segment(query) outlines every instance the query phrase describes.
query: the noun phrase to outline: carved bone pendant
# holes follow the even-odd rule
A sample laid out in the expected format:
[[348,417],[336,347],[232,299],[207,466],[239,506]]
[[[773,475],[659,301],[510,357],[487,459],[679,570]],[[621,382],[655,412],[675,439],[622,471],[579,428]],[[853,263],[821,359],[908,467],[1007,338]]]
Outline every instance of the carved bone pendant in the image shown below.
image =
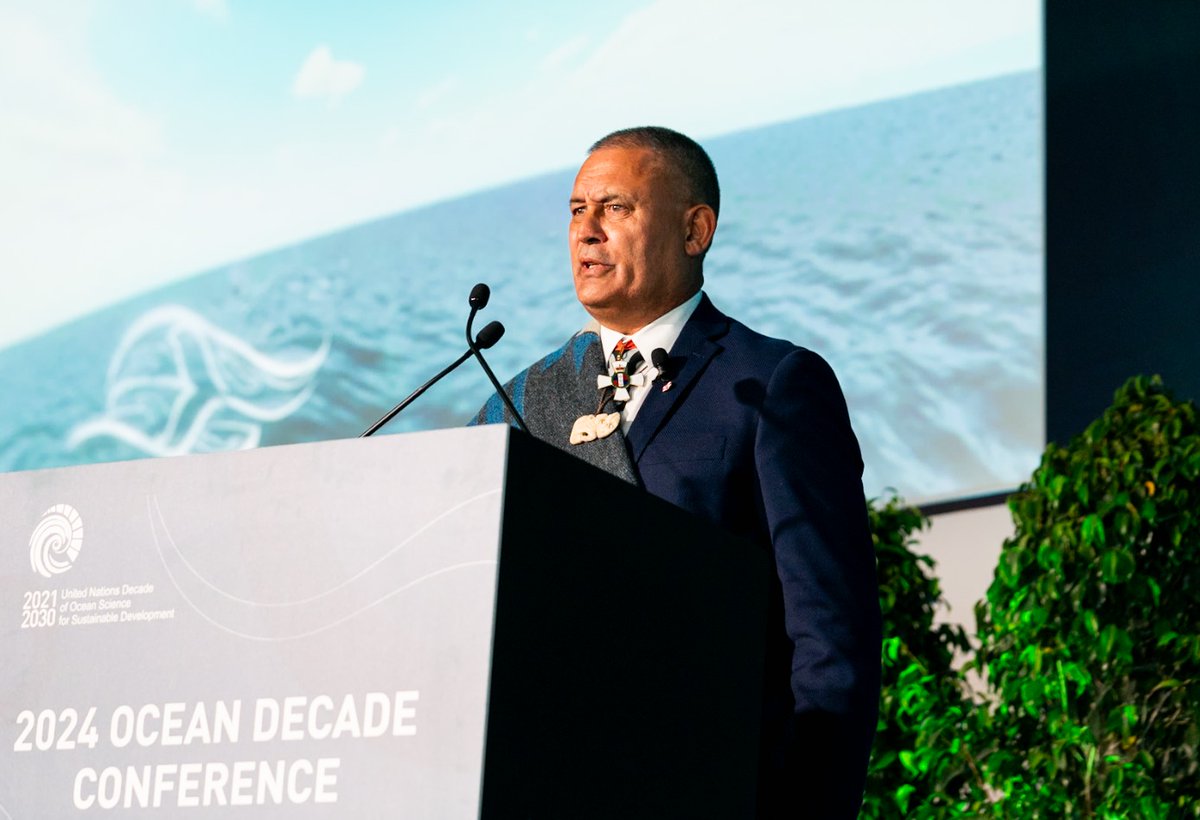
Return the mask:
[[616,430],[619,425],[620,419],[620,413],[612,413],[608,414],[590,414],[579,417],[574,423],[570,436],[570,444],[575,445],[606,437]]

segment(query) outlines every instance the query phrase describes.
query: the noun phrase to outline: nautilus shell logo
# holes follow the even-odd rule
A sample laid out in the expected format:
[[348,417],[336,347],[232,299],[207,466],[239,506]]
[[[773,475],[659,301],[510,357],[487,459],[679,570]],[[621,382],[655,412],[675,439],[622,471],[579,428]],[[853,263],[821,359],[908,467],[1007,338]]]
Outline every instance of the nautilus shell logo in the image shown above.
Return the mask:
[[33,570],[46,579],[70,569],[80,552],[83,538],[82,518],[78,511],[66,504],[57,504],[48,509],[40,519],[30,539],[30,551]]

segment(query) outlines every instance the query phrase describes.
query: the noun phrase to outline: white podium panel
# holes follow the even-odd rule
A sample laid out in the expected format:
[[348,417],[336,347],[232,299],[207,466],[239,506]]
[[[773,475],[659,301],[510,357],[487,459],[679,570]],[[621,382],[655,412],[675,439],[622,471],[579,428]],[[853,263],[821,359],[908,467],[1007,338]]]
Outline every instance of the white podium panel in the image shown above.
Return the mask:
[[507,442],[506,428],[489,427],[0,475],[0,817],[14,820],[85,815],[161,816],[464,818],[478,817]]

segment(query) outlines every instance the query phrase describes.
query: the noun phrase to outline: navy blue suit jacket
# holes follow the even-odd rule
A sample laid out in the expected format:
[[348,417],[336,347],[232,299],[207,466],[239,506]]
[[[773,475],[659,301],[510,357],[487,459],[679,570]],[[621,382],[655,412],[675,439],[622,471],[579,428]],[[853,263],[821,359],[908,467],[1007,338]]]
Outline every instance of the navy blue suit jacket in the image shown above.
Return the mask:
[[[670,351],[670,390],[651,389],[624,439],[636,478],[649,492],[773,551],[777,574],[768,641],[759,816],[856,817],[877,715],[880,679],[880,616],[874,554],[861,482],[862,459],[837,379],[823,358],[792,343],[764,336],[719,312],[705,296]],[[584,395],[595,396],[595,371],[586,369],[578,338],[513,380],[508,390],[527,405],[531,375],[573,355]],[[597,441],[571,448],[561,430],[549,435],[530,425],[533,433],[584,459]],[[497,396],[476,420],[499,421],[503,413]],[[595,407],[564,414],[567,433],[571,419]]]

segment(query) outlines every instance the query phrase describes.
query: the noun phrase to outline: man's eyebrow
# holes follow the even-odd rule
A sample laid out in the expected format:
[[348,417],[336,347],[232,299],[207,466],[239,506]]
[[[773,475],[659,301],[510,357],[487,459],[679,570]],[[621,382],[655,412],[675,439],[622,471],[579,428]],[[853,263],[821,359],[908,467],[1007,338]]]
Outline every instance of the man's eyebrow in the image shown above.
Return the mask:
[[[628,200],[633,198],[630,195],[618,192],[608,192],[594,199],[598,202],[604,203],[619,199],[623,199]],[[582,196],[572,196],[569,201],[570,204],[583,203],[587,201],[587,198]]]

